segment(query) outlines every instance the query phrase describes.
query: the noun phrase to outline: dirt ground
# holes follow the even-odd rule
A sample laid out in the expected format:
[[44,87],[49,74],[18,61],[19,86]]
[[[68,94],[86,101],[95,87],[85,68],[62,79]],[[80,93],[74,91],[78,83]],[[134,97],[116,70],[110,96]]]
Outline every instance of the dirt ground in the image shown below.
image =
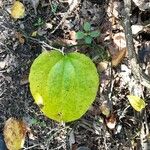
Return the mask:
[[[70,3],[70,1],[48,0],[39,1],[37,6],[33,5],[33,1],[27,0],[20,1],[25,5],[26,13],[24,18],[16,20],[11,17],[10,12],[13,2],[12,0],[0,0],[0,131],[3,132],[3,128],[6,120],[11,117],[19,118],[23,119],[30,128],[30,132],[27,134],[25,144],[23,149],[39,150],[118,150],[143,150],[144,141],[147,145],[147,150],[150,149],[149,139],[150,137],[149,131],[150,123],[150,90],[141,85],[140,82],[134,79],[130,67],[130,62],[126,54],[120,63],[112,67],[111,61],[118,52],[126,48],[126,43],[123,26],[123,1],[119,0],[76,0]],[[51,50],[51,46],[58,48],[64,47],[64,51],[68,52],[77,50],[82,53],[90,57],[96,65],[100,76],[100,87],[95,100],[93,104],[82,118],[76,121],[66,124],[62,123],[58,123],[44,116],[32,98],[29,87],[28,78],[30,67],[35,58],[45,49]],[[148,76],[150,76],[150,14],[150,10],[142,5],[139,6],[132,1],[131,18],[131,22],[134,29],[139,28],[133,31],[134,42],[139,62]],[[92,30],[97,30],[101,33],[99,37],[93,40],[95,47],[84,45],[78,45],[79,41],[75,39],[75,32],[82,30],[83,24],[88,21],[92,26]],[[135,111],[130,105],[126,96],[131,93],[142,97],[146,103],[145,109],[140,113]],[[111,102],[111,114],[107,118],[102,112],[101,106],[106,102]],[[148,5],[148,0],[143,3]]]

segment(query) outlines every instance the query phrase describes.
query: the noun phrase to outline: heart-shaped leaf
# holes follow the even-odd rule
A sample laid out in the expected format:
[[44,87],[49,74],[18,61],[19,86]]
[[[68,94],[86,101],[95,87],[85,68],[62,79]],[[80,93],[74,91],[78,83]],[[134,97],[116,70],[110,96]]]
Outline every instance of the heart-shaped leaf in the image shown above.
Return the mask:
[[80,118],[88,109],[94,100],[98,89],[99,80],[96,68],[92,61],[89,58],[82,54],[75,52],[64,55],[57,51],[53,51],[49,52],[45,52],[40,55],[33,63],[31,67],[29,78],[30,85],[30,89],[35,101],[41,108],[41,109],[46,116],[57,121],[62,121],[67,122],[75,120]]

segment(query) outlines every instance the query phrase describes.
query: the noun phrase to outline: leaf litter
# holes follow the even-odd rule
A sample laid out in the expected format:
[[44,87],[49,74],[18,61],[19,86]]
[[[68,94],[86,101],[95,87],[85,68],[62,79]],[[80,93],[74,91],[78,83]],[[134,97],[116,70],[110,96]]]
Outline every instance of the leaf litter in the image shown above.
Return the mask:
[[[24,118],[30,127],[34,137],[30,139],[26,138],[24,148],[41,149],[69,149],[71,144],[68,139],[73,137],[69,132],[73,130],[76,149],[84,148],[94,150],[117,149],[118,147],[121,149],[139,148],[139,137],[141,137],[141,145],[143,145],[142,138],[146,137],[149,126],[150,111],[149,109],[150,92],[148,89],[141,87],[140,83],[136,82],[132,75],[128,56],[123,49],[126,47],[125,43],[124,32],[122,24],[122,3],[114,0],[97,2],[99,1],[89,0],[77,1],[70,7],[71,1],[66,2],[57,0],[51,1],[45,0],[34,5],[25,0],[20,2],[24,5],[26,12],[24,17],[17,20],[13,20],[7,11],[13,4],[12,0],[1,2],[0,18],[2,18],[0,22],[0,33],[1,37],[0,40],[1,50],[0,56],[2,63],[0,68],[1,96],[0,104],[1,108],[0,127],[2,132],[6,119],[12,116],[16,118]],[[89,22],[92,26],[92,30],[98,30],[102,33],[98,38],[94,39],[95,43],[100,46],[109,53],[110,59],[106,60],[100,60],[98,54],[92,49],[86,46],[74,47],[69,51],[79,51],[87,55],[93,59],[101,75],[101,81],[100,88],[95,101],[89,110],[79,121],[68,124],[59,124],[49,119],[42,114],[39,109],[34,103],[28,88],[28,82],[22,84],[22,80],[24,76],[28,76],[30,66],[33,61],[41,52],[44,47],[38,41],[43,41],[55,47],[61,47],[67,44],[70,46],[78,44],[75,38],[74,32],[80,31],[85,22]],[[133,23],[132,28],[136,51],[139,59],[144,71],[149,75],[149,55],[150,51],[148,38],[149,34],[148,16],[149,12],[146,8],[149,3],[145,1],[137,2],[133,0],[131,16]],[[144,109],[145,115],[139,117],[138,115],[130,105],[127,96],[129,94],[141,96],[145,101],[146,105]],[[105,115],[101,112],[100,108],[106,100],[109,105],[110,112]],[[110,60],[115,60],[115,66],[113,68]],[[29,38],[34,32],[37,33],[35,37]],[[39,21],[41,17],[41,22],[35,26],[33,25]],[[64,22],[57,27],[61,20]],[[69,8],[73,10],[67,13]],[[19,31],[20,35],[15,36]],[[49,27],[45,26],[49,23]],[[110,7],[108,12],[108,6]],[[55,10],[51,8],[57,8]],[[144,123],[144,125],[139,125]]]

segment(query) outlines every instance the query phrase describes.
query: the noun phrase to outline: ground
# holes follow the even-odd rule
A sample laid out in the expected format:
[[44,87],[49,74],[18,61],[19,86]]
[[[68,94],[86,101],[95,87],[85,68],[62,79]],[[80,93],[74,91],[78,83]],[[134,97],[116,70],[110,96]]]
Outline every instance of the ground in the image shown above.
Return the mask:
[[[24,149],[40,150],[84,150],[83,146],[88,150],[88,148],[92,150],[118,150],[142,149],[144,139],[149,150],[149,142],[150,112],[149,108],[150,104],[150,90],[142,85],[134,78],[127,52],[125,36],[123,27],[124,11],[123,1],[111,0],[86,0],[64,1],[55,0],[33,1],[26,0],[20,1],[24,4],[26,11],[25,16],[21,19],[16,20],[11,16],[10,11],[13,4],[12,0],[0,1],[0,89],[0,131],[3,132],[5,122],[8,118],[13,117],[24,120],[30,129],[27,134]],[[63,48],[65,52],[78,51],[90,57],[95,64],[99,73],[100,79],[100,85],[94,102],[85,115],[79,120],[66,124],[62,123],[58,123],[44,116],[37,105],[35,104],[30,92],[28,78],[30,67],[34,60],[42,51],[54,48]],[[149,6],[149,2],[146,1],[140,4],[134,0],[131,6],[131,19],[135,49],[138,57],[138,61],[142,67],[143,71],[150,77],[150,62],[149,58],[150,54],[150,10],[145,6]],[[75,32],[83,30],[83,24],[88,21],[92,26],[92,30],[96,30],[100,32],[100,36],[94,39],[92,44],[88,45],[75,39]],[[143,98],[146,102],[146,106],[142,112],[136,112],[131,106],[127,98],[129,94],[133,94]],[[103,111],[107,106],[111,113],[107,117]]]

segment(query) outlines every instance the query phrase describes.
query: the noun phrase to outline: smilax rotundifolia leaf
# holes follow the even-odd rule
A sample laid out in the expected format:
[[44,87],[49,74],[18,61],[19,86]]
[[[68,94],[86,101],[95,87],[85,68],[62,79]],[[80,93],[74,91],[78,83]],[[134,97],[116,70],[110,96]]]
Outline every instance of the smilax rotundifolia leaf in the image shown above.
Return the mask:
[[52,51],[50,52],[44,52],[36,58],[31,67],[29,78],[30,86],[31,93],[34,98],[36,103],[40,106],[43,113],[48,117],[54,120],[68,122],[76,120],[80,118],[88,109],[94,100],[98,89],[99,80],[96,68],[92,61],[86,56],[82,54],[75,52],[64,55],[57,51]]

